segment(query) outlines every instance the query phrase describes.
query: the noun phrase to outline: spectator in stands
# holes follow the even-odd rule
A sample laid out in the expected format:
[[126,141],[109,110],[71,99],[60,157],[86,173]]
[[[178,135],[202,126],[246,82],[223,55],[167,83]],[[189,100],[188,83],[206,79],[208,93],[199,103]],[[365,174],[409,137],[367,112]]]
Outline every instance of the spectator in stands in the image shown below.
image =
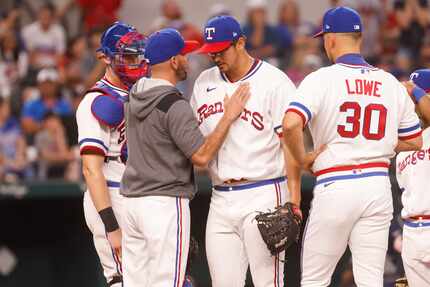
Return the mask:
[[10,111],[9,100],[0,96],[0,181],[4,181],[9,182],[24,178],[26,174],[27,163],[25,154],[26,148],[26,143],[19,126],[19,122],[15,118],[11,116]]
[[16,33],[11,29],[2,32],[0,36],[0,83],[0,94],[7,97],[11,95],[12,91],[16,89],[21,79],[24,78],[27,73],[28,63],[28,59],[26,51],[19,46],[18,39]]
[[64,178],[68,165],[76,159],[74,152],[69,147],[66,138],[65,131],[59,116],[52,112],[47,112],[44,116],[42,123],[41,122],[42,128],[35,136],[35,145],[38,151],[39,157],[39,170],[38,175],[40,179],[49,178]]
[[152,26],[152,30],[158,30],[164,28],[174,28],[178,30],[181,34],[185,40],[193,40],[197,41],[203,45],[203,40],[201,31],[197,27],[190,23],[184,20],[182,11],[177,1],[173,0],[164,0],[161,5],[161,10],[162,16],[155,20]]
[[[279,48],[278,53],[281,63],[280,67],[284,69],[289,65],[295,52],[299,52],[303,54],[302,56],[313,53],[320,53],[318,49],[318,41],[315,41],[312,37],[316,30],[316,28],[310,21],[302,21],[298,4],[295,0],[284,0],[280,5],[278,20],[278,24],[276,29],[278,37],[278,44]],[[295,58],[298,58],[296,54]]]
[[290,58],[292,54],[293,45],[293,41],[292,22],[295,22],[299,12],[298,7],[295,2],[291,1],[285,1],[280,4],[278,19],[278,24],[276,28],[276,32],[278,36],[278,56],[283,63],[281,66],[281,68],[285,67],[289,62]]
[[14,31],[19,34],[18,27],[18,20],[21,15],[21,12],[19,8],[16,7],[3,14],[0,20],[0,38],[1,38],[4,32],[10,31]]
[[79,95],[83,93],[85,89],[85,80],[91,72],[93,68],[93,56],[88,48],[87,38],[83,35],[79,35],[69,41],[68,47],[69,47],[64,58],[61,73],[63,73],[64,82],[68,91],[72,93],[72,97]]
[[423,40],[423,44],[420,49],[418,64],[418,68],[430,67],[430,34],[428,34]]
[[24,105],[21,116],[21,122],[24,132],[28,135],[32,135],[41,129],[42,125],[42,121],[48,112],[52,112],[61,117],[67,117],[72,115],[73,111],[70,102],[62,97],[59,87],[59,75],[57,71],[51,68],[47,68],[40,71],[37,76],[38,89],[40,93],[40,97],[36,99],[25,102]]
[[43,5],[38,12],[38,19],[33,23],[26,26],[22,29],[22,35],[24,43],[29,53],[29,58],[30,68],[35,70],[47,67],[53,67],[58,65],[65,51],[65,32],[62,26],[56,23],[55,22],[55,8],[52,4],[48,3]]
[[399,50],[396,55],[395,55],[393,64],[389,71],[400,81],[405,81],[409,80],[409,76],[412,69],[413,68],[412,63],[412,55],[406,50]]
[[121,7],[123,0],[70,0],[64,5],[63,5],[58,14],[59,18],[63,18],[67,12],[73,7],[78,7],[82,14],[84,26],[84,31],[82,31],[87,33],[96,29],[103,29],[118,20],[118,12]]
[[399,38],[398,40],[400,48],[406,50],[413,55],[417,55],[423,43],[423,40],[430,23],[430,17],[428,9],[428,0],[395,0],[394,2],[395,18],[397,26],[399,30]]
[[267,4],[266,0],[248,0],[247,5],[247,21],[243,28],[243,31],[247,38],[246,47],[251,56],[261,59],[270,60],[274,60],[276,56],[277,44],[277,37],[275,28],[268,23],[267,18]]

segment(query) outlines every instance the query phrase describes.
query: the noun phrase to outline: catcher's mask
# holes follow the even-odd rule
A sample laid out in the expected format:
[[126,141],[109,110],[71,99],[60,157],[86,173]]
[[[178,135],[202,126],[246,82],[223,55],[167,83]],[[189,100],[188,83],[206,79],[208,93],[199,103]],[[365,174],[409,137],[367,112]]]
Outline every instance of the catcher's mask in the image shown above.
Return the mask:
[[144,50],[146,39],[142,34],[138,33],[135,28],[122,22],[116,22],[104,32],[101,38],[101,47],[97,50],[104,53],[111,61],[110,65],[115,73],[121,80],[125,84],[130,87],[140,78],[148,75],[148,63],[144,56]]

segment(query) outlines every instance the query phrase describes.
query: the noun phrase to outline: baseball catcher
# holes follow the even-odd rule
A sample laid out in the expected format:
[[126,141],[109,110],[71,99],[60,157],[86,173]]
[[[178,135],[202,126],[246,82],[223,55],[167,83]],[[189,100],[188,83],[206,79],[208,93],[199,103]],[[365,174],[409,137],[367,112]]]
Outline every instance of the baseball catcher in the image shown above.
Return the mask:
[[272,212],[261,213],[256,216],[257,225],[263,239],[272,255],[275,255],[285,250],[299,239],[300,227],[302,221],[299,208],[295,204],[288,202],[282,206],[278,207]]

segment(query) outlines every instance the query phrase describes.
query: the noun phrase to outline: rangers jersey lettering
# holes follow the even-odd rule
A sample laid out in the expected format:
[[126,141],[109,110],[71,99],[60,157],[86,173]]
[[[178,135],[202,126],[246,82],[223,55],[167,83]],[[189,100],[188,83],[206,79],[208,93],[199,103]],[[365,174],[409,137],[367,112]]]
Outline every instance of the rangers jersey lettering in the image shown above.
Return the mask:
[[341,56],[335,64],[312,73],[305,78],[297,90],[296,97],[287,109],[301,116],[304,125],[309,125],[315,147],[327,144],[327,149],[320,154],[313,165],[314,172],[337,166],[356,165],[372,162],[389,163],[389,159],[395,155],[394,150],[399,139],[405,140],[416,137],[422,133],[418,118],[414,111],[414,104],[407,94],[406,89],[391,74],[368,65],[358,53]]
[[402,196],[403,209],[401,214],[403,218],[420,215],[430,215],[430,196],[428,190],[430,183],[430,128],[426,128],[422,133],[423,139],[423,147],[421,151],[407,152],[402,152],[398,154],[396,161],[396,174],[399,185],[403,191]]
[[232,125],[224,143],[219,151],[217,157],[208,165],[215,185],[231,179],[237,179],[258,180],[274,178],[284,175],[284,159],[279,137],[282,131],[282,122],[284,114],[291,98],[295,91],[294,85],[284,73],[264,61],[255,60],[249,72],[239,81],[232,83],[215,67],[204,71],[195,82],[193,94],[190,102],[200,126],[202,133],[206,136],[214,130],[224,112],[223,102],[225,95],[232,95],[241,82],[249,82],[251,95],[242,114]]
[[[122,153],[126,153],[125,121],[123,111],[123,106],[121,106],[128,96],[128,92],[115,86],[103,79],[98,82],[85,96],[80,103],[76,113],[76,117],[78,126],[78,133],[80,149],[81,154],[89,153],[112,157],[121,157]],[[111,181],[113,185],[119,184],[126,165],[118,161],[112,160],[104,164],[103,171],[105,176],[108,181],[108,186]],[[109,101],[100,100],[100,97],[109,97],[117,102]],[[112,113],[110,115],[106,111]]]

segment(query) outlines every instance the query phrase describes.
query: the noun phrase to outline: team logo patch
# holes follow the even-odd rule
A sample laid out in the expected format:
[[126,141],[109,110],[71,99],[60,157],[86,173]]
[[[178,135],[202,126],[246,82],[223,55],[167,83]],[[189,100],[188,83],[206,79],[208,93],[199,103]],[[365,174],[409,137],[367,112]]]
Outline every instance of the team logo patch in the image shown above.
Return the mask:
[[211,40],[213,39],[212,34],[215,33],[215,27],[209,27],[205,29],[206,38],[207,40]]

